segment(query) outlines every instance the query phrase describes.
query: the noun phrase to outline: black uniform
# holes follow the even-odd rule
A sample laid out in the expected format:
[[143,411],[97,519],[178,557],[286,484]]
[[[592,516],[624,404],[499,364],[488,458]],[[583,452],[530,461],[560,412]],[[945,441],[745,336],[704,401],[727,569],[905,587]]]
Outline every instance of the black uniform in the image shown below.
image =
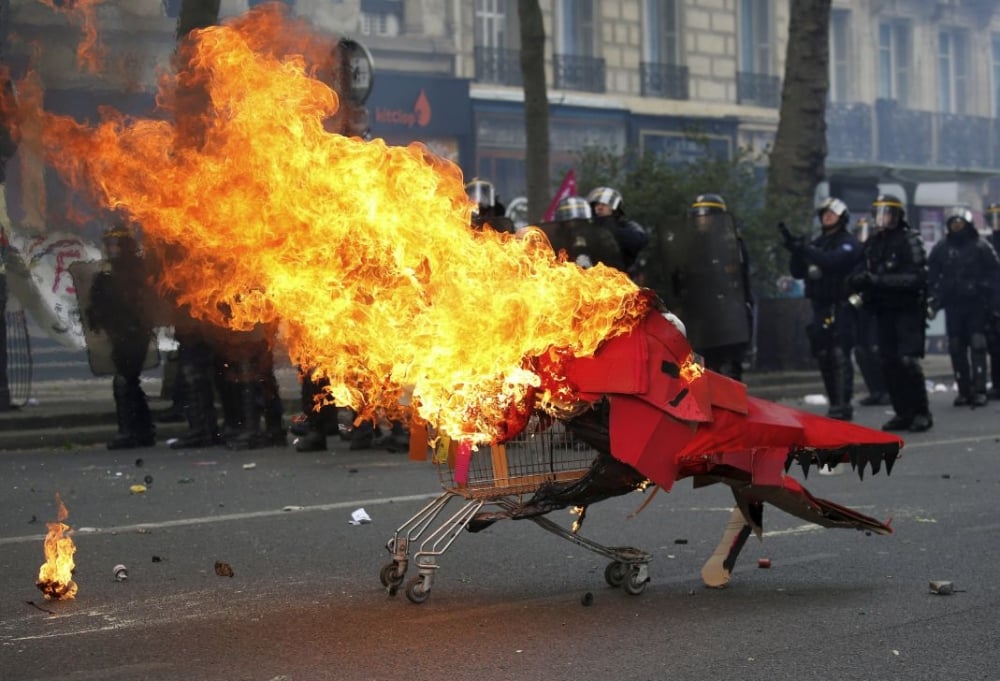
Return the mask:
[[644,227],[634,220],[627,219],[623,216],[614,216],[606,218],[597,218],[595,222],[602,223],[606,220],[611,222],[610,227],[621,253],[624,271],[634,280],[638,273],[638,266],[639,256],[649,243],[649,234]]
[[[990,369],[990,378],[992,385],[988,395],[990,399],[1000,399],[1000,306],[987,310],[986,329],[986,335]],[[1000,230],[992,230],[989,239],[995,252],[1000,256]]]
[[86,312],[89,325],[94,329],[106,333],[111,343],[112,362],[115,370],[112,384],[117,416],[118,435],[106,444],[110,450],[155,445],[155,431],[146,396],[140,385],[140,376],[151,339],[152,323],[146,313],[150,308],[143,262],[137,251],[135,242],[128,238],[120,238],[120,252],[110,259],[111,269],[98,273],[93,282],[90,295],[90,304]]
[[920,236],[900,217],[895,226],[877,231],[864,244],[864,267],[850,278],[850,286],[863,297],[864,303],[876,316],[880,354],[891,401],[896,415],[882,427],[886,430],[927,430],[932,425],[924,376],[920,361],[925,351],[927,275],[926,258]]
[[852,400],[854,368],[850,358],[855,336],[855,311],[847,300],[849,293],[845,280],[857,267],[862,257],[861,244],[841,225],[830,231],[825,231],[808,244],[797,242],[789,244],[791,254],[790,270],[792,276],[805,281],[805,295],[811,302],[812,318],[807,330],[812,354],[817,359],[830,405],[828,416],[849,421],[853,415]]
[[949,352],[959,393],[955,401],[956,406],[981,406],[986,404],[986,373],[987,369],[986,328],[988,311],[995,309],[997,282],[1000,275],[1000,263],[991,245],[980,237],[974,226],[967,222],[957,231],[949,230],[945,238],[935,244],[928,258],[929,295],[928,306],[933,314],[939,309],[944,309]]

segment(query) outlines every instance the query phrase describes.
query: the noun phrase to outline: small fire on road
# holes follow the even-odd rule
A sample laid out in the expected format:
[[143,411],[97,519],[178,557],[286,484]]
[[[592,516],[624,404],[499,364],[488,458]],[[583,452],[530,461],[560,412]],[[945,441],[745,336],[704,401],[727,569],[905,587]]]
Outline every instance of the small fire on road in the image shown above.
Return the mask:
[[68,512],[58,492],[55,499],[58,505],[57,521],[47,523],[48,532],[44,542],[45,563],[41,565],[36,584],[43,594],[46,600],[68,600],[74,598],[78,590],[78,586],[72,579],[75,568],[74,555],[76,548],[70,536],[72,529],[63,522],[68,518]]

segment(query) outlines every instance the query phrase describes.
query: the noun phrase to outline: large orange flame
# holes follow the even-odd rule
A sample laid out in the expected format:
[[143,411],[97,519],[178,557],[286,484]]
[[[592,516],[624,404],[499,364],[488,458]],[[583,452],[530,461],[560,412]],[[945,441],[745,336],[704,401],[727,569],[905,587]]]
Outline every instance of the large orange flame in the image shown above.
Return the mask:
[[70,536],[72,529],[63,522],[68,518],[68,512],[58,493],[55,498],[58,505],[57,522],[47,523],[48,532],[44,542],[45,563],[41,565],[36,584],[47,600],[74,599],[79,587],[72,579],[75,566],[73,558],[76,548]]
[[338,111],[338,95],[316,76],[309,59],[291,50],[285,13],[272,6],[262,6],[235,20],[191,34],[187,67],[161,82],[158,101],[168,107],[183,106],[192,83],[200,89],[208,113],[197,122],[198,144],[191,142],[180,110],[175,121],[127,118],[107,110],[99,124],[89,126],[42,111],[38,89],[21,84],[21,113],[42,120],[42,143],[47,157],[75,187],[88,188],[104,206],[126,212],[141,226],[148,246],[184,257],[161,274],[161,284],[199,317],[240,330],[279,320],[292,361],[330,379],[333,398],[366,414],[409,402],[420,416],[446,434],[479,443],[505,437],[537,399],[564,404],[574,399],[558,370],[563,357],[592,355],[603,340],[629,330],[648,308],[648,300],[622,272],[600,266],[585,271],[555,255],[540,230],[521,238],[469,229],[472,205],[465,195],[461,170],[417,144],[401,147],[329,133],[323,123]]

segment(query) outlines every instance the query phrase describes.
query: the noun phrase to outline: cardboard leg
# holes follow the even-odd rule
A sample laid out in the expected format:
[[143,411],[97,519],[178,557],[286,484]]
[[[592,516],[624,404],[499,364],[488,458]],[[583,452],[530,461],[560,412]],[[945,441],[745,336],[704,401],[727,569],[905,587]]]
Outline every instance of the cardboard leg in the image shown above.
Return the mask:
[[743,513],[738,507],[734,507],[721,539],[712,555],[704,565],[701,571],[702,580],[706,586],[714,588],[724,588],[730,581],[731,573],[739,554],[751,532],[751,528],[745,521]]

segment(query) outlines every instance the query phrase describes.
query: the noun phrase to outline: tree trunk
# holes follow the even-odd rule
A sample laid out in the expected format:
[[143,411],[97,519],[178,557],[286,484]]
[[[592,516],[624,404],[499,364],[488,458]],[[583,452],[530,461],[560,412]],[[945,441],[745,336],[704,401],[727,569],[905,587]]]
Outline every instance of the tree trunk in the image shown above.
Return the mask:
[[178,147],[200,148],[203,142],[207,123],[207,113],[210,105],[209,96],[205,88],[205,83],[199,80],[192,74],[183,74],[191,57],[190,46],[186,39],[191,31],[217,24],[221,0],[183,0],[179,14],[176,35],[178,47],[175,57],[175,70],[183,75],[179,79],[176,94],[175,123]]
[[532,223],[540,220],[549,203],[551,194],[549,160],[549,133],[547,92],[544,57],[545,47],[545,32],[542,14],[538,0],[518,0],[521,45],[520,60],[524,91],[524,108],[526,143],[526,153],[525,157],[528,207],[528,218]]
[[827,154],[825,113],[829,84],[829,32],[831,0],[791,0],[787,54],[779,122],[770,159],[767,196],[769,207],[779,210],[802,210],[811,208],[816,185],[825,178],[825,159]]

